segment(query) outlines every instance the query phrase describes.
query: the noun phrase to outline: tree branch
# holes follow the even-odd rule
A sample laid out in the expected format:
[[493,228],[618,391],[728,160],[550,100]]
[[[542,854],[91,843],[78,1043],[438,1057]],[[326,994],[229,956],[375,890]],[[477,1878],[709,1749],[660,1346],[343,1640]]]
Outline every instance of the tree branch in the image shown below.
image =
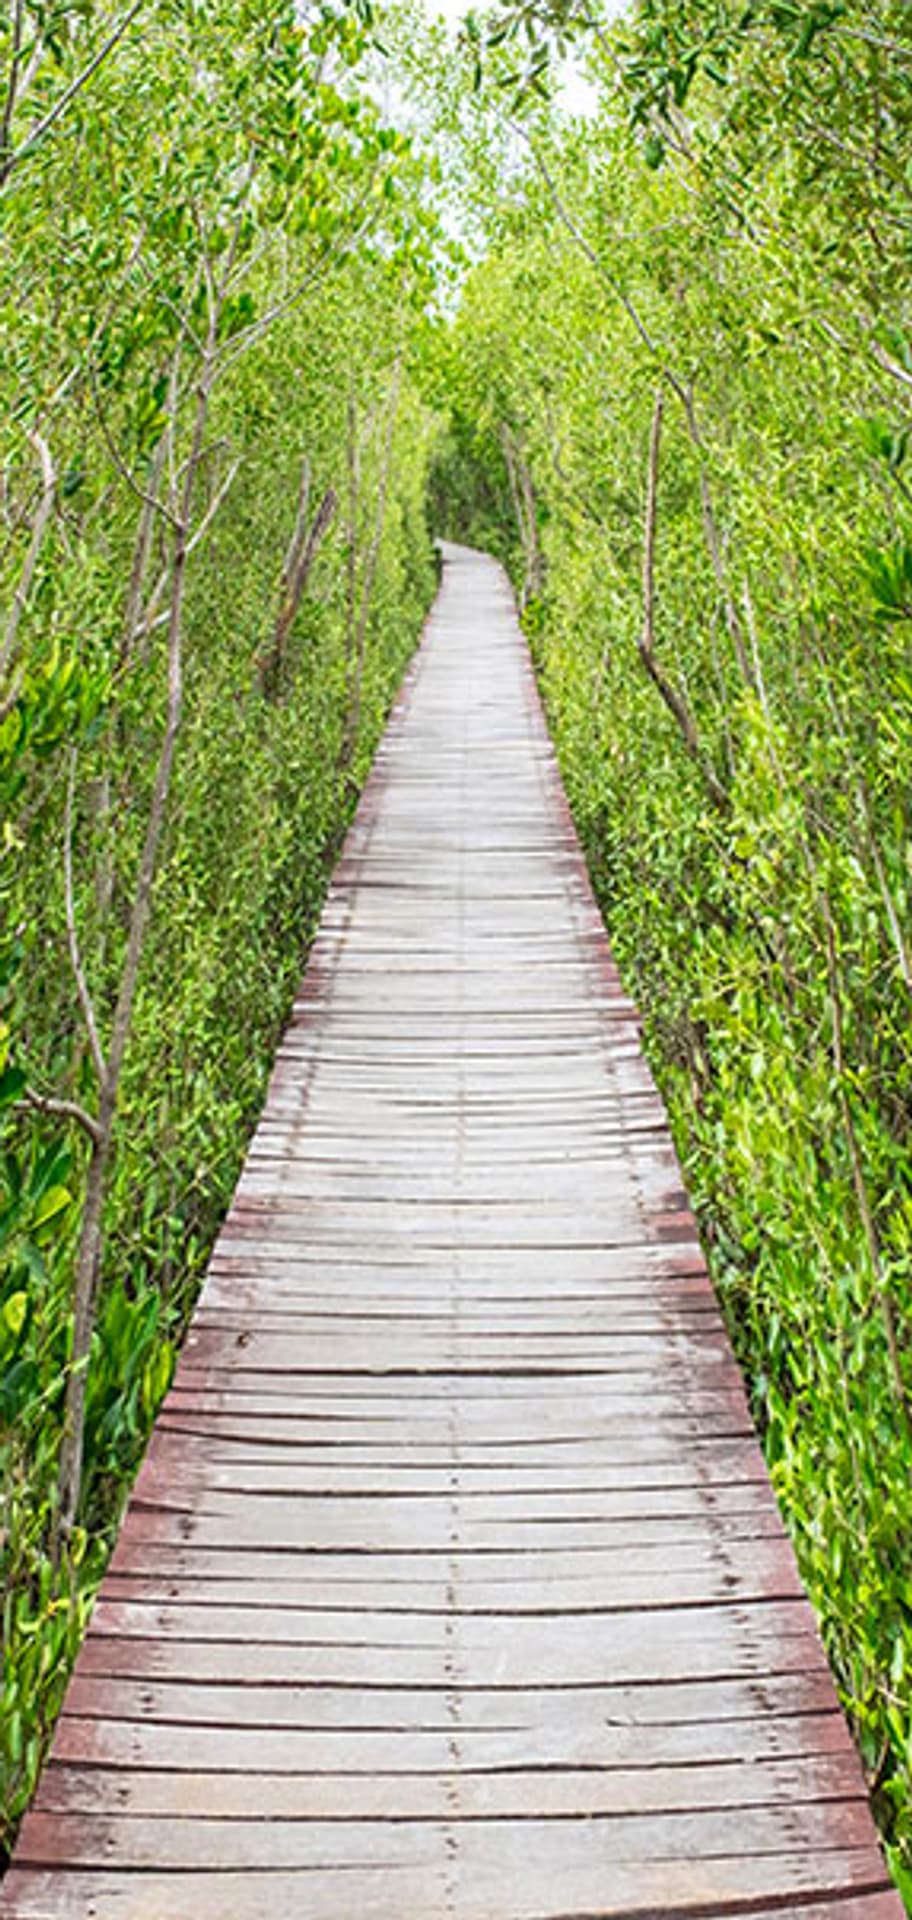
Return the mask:
[[282,572],[282,600],[274,628],[272,644],[260,668],[260,685],[265,697],[276,697],[281,693],[289,637],[317,551],[333,519],[338,502],[335,490],[331,487],[324,493],[308,530],[306,523],[309,489],[309,470],[305,461],[298,515]]
[[700,770],[715,806],[723,809],[727,803],[726,792],[704,757],[696,723],[684,698],[667,678],[655,658],[654,640],[655,588],[654,581],[659,456],[664,405],[664,394],[661,385],[657,390],[651,426],[648,465],[643,564],[643,624],[638,650],[645,669],[678,727],[688,754]]
[[379,552],[385,523],[386,505],[402,370],[402,349],[400,345],[394,365],[381,459],[373,534],[366,558],[362,583],[354,652],[354,678],[346,715],[340,759],[340,766],[347,771],[351,764],[357,743],[360,726],[367,629]]
[[159,496],[150,493],[141,486],[123,459],[110,431],[99,396],[94,368],[89,364],[89,380],[96,415],[109,455],[116,470],[134,495],[152,512],[158,513],[173,527],[175,523],[175,517]]
[[232,464],[227,474],[206,508],[200,522],[187,542],[186,552],[188,557],[195,551],[204,538],[229,492],[241,467],[241,460],[239,456]]
[[877,341],[872,339],[869,343],[870,352],[881,368],[903,385],[912,388],[912,375],[896,361]]
[[77,753],[75,747],[71,753],[66,798],[64,832],[64,863],[65,907],[69,952],[72,970],[87,1032],[94,1065],[100,1086],[105,1082],[106,1064],[98,1030],[92,999],[88,986],[82,961],[76,924],[73,881],[72,844],[73,814]]
[[12,122],[17,94],[22,50],[23,0],[14,0],[10,70],[0,126],[0,171],[4,166],[11,149]]
[[42,474],[42,494],[35,517],[31,541],[13,597],[2,648],[0,648],[0,672],[5,672],[11,662],[21,619],[27,603],[39,557],[53,508],[56,485],[56,474],[48,447],[41,434],[33,430],[27,437],[38,458]]
[[753,680],[744,642],[742,626],[730,591],[719,529],[715,515],[709,478],[706,468],[705,447],[697,420],[692,391],[689,385],[679,390],[690,438],[698,456],[701,508],[704,536],[717,586],[722,599],[725,623],[744,682],[749,688],[753,688]]
[[100,1144],[101,1130],[97,1121],[78,1103],[72,1100],[44,1095],[30,1086],[25,1086],[21,1101],[16,1102],[16,1110],[20,1112],[32,1111],[72,1120],[84,1130],[96,1148]]

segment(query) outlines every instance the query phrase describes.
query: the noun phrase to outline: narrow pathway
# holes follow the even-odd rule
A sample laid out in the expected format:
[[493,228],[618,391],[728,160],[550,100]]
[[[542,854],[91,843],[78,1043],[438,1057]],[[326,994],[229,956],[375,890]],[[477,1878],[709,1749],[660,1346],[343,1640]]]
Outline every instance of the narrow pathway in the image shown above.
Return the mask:
[[683,1195],[664,1117],[592,901],[504,576],[489,559],[449,547],[443,589],[349,838],[240,1186],[134,1496],[0,1905],[15,1920],[571,1920],[786,1915],[792,1920],[899,1920],[832,1682],[781,1525]]

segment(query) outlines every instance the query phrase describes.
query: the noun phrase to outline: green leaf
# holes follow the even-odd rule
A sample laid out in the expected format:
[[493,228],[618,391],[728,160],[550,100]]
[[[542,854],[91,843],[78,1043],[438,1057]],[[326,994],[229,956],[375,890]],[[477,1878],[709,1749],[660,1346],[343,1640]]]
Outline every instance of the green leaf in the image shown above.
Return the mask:
[[32,1219],[31,1226],[33,1231],[47,1224],[72,1204],[72,1196],[68,1188],[62,1185],[54,1185],[44,1194]]
[[27,1076],[23,1068],[8,1064],[0,1073],[0,1108],[10,1105],[19,1098],[27,1082]]
[[21,1290],[11,1295],[5,1302],[2,1311],[3,1322],[14,1338],[18,1338],[24,1325],[28,1309],[28,1296],[26,1292]]

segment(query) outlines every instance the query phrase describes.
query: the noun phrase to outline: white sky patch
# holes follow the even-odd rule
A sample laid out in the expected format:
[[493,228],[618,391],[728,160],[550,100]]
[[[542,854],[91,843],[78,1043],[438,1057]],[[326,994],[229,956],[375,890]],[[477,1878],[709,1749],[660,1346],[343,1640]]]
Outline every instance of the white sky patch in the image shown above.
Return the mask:
[[[560,99],[562,107],[570,114],[587,116],[595,111],[597,100],[596,89],[583,73],[578,62],[570,57],[564,64],[560,82]],[[454,38],[462,19],[471,9],[483,15],[487,9],[483,0],[423,0],[428,17],[443,19]],[[628,0],[602,0],[602,17],[607,20],[619,18],[628,9]]]

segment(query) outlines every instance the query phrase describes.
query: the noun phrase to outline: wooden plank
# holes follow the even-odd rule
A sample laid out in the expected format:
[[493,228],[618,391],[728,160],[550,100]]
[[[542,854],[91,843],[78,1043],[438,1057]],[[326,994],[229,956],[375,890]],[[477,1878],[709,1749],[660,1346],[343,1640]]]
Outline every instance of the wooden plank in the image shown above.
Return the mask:
[[130,1678],[137,1675],[196,1683],[209,1681],[248,1686],[372,1686],[380,1658],[387,1687],[431,1688],[457,1673],[461,1690],[517,1689],[531,1670],[541,1691],[710,1679],[716,1677],[803,1673],[824,1667],[817,1640],[807,1627],[790,1631],[778,1618],[759,1626],[708,1608],[717,1637],[696,1611],[678,1616],[659,1611],[648,1616],[648,1637],[641,1617],[631,1624],[625,1616],[610,1616],[610,1628],[599,1634],[591,1621],[585,1636],[574,1616],[554,1622],[540,1616],[514,1616],[498,1623],[490,1616],[414,1616],[407,1621],[369,1614],[340,1616],[333,1633],[329,1623],[303,1621],[294,1638],[286,1621],[282,1638],[263,1640],[248,1635],[222,1640],[209,1635],[187,1640],[159,1631],[154,1637],[106,1635],[102,1629],[89,1635],[80,1669],[83,1682],[96,1675]]
[[[448,1578],[447,1586],[457,1585],[456,1605],[425,1608],[413,1588],[396,1608],[366,1608],[363,1596],[358,1607],[330,1608],[320,1593],[324,1605],[303,1605],[298,1597],[279,1606],[261,1602],[252,1617],[249,1608],[211,1599],[152,1605],[141,1601],[103,1598],[93,1617],[93,1639],[192,1642],[299,1645],[402,1644],[404,1614],[408,1621],[409,1646],[457,1644],[466,1659],[476,1650],[492,1648],[497,1658],[498,1642],[507,1642],[518,1659],[541,1660],[549,1643],[575,1656],[582,1636],[577,1613],[561,1605],[562,1587],[555,1584],[553,1607],[540,1604],[534,1614],[500,1605],[463,1609],[461,1584]],[[684,1647],[694,1635],[715,1635],[721,1660],[730,1646],[764,1646],[769,1636],[814,1635],[814,1618],[803,1596],[787,1601],[733,1602],[723,1605],[706,1599],[699,1606],[653,1605],[649,1610],[649,1633],[655,1647],[669,1643]],[[629,1642],[635,1646],[642,1635],[644,1607],[632,1609],[590,1607],[585,1610],[588,1640],[609,1646],[612,1658]]]
[[[308,1485],[306,1469],[277,1460],[261,1467],[204,1469],[199,1462],[147,1464],[137,1490],[138,1501],[157,1511],[187,1510],[237,1526],[254,1505],[285,1532],[289,1544],[312,1537],[315,1524],[328,1542],[354,1528],[365,1543],[373,1527],[391,1524],[399,1531],[414,1529],[418,1544],[423,1536],[432,1546],[439,1531],[448,1525],[453,1494],[458,1492],[467,1543],[486,1537],[485,1529],[579,1523],[608,1527],[614,1522],[685,1530],[696,1518],[705,1528],[707,1516],[741,1519],[760,1525],[777,1517],[769,1481],[745,1480],[729,1485],[612,1485],[606,1472],[591,1488],[553,1484],[550,1476],[542,1472],[540,1488],[514,1488],[509,1480],[496,1491],[472,1485],[470,1475],[463,1479],[456,1456],[448,1474],[433,1474],[425,1486],[408,1487],[389,1475],[385,1486],[375,1469],[364,1470],[360,1485],[347,1485],[343,1473],[337,1490],[323,1473],[315,1485]],[[330,1516],[315,1520],[322,1500],[332,1501]],[[373,1517],[365,1519],[366,1502],[371,1502]]]
[[[705,1540],[710,1529],[706,1512],[637,1520],[635,1513],[611,1521],[595,1511],[591,1517],[568,1521],[556,1504],[552,1515],[512,1514],[479,1518],[452,1512],[446,1504],[417,1514],[401,1501],[351,1503],[344,1509],[329,1498],[305,1513],[302,1502],[224,1496],[222,1512],[201,1512],[198,1507],[133,1508],[130,1538],[154,1545],[191,1541],[205,1548],[280,1548],[287,1552],[311,1553],[318,1544],[322,1552],[395,1551],[412,1555],[449,1555],[456,1532],[464,1552],[529,1555],[605,1546],[634,1551],[641,1545],[665,1547],[669,1578],[679,1549]],[[766,1513],[712,1516],[712,1534],[725,1546],[749,1551],[755,1540],[781,1541],[779,1516],[771,1509]]]
[[[381,1748],[379,1768],[366,1763],[334,1771],[324,1753],[312,1772],[222,1771],[214,1754],[212,1766],[191,1772],[53,1764],[46,1771],[35,1806],[48,1816],[104,1813],[117,1806],[119,1816],[238,1819],[248,1816],[254,1791],[259,1818],[291,1820],[447,1819],[454,1814],[451,1754],[443,1747],[436,1768],[410,1766],[407,1736],[399,1769],[390,1770]],[[462,1762],[459,1780],[460,1818],[518,1818],[534,1807],[540,1815],[628,1816],[647,1817],[705,1809],[794,1807],[811,1802],[818,1807],[834,1802],[854,1810],[864,1803],[861,1775],[854,1755],[844,1753],[805,1759],[706,1764],[700,1767],[576,1768],[571,1764],[474,1768]]]
[[[390,1810],[363,1820],[350,1816],[343,1799],[333,1819],[273,1818],[267,1811],[256,1817],[177,1819],[153,1816],[32,1811],[23,1822],[16,1858],[24,1865],[104,1866],[114,1853],[120,1865],[132,1871],[154,1870],[166,1861],[172,1871],[253,1871],[263,1861],[264,1827],[268,1825],[268,1855],[272,1870],[372,1865],[387,1854],[416,1863],[438,1861],[446,1845],[440,1819],[403,1818]],[[479,1875],[502,1872],[498,1852],[529,1875],[531,1854],[550,1878],[564,1869],[578,1872],[580,1860],[595,1855],[604,1875],[607,1857],[613,1873],[623,1865],[744,1858],[745,1816],[742,1807],[655,1814],[593,1815],[582,1808],[569,1815],[547,1817],[534,1798],[519,1819],[503,1813],[488,1819],[463,1811],[461,1782],[456,1804],[444,1824],[459,1827],[464,1872],[475,1858]],[[840,1856],[856,1854],[868,1872],[875,1862],[867,1802],[842,1800],[835,1814],[829,1801],[750,1806],[749,1852],[772,1860],[782,1892],[806,1888],[806,1856],[829,1848],[838,1823]]]
[[768,1714],[821,1714],[834,1708],[832,1682],[822,1670],[809,1674],[800,1669],[710,1679],[600,1685],[542,1687],[536,1675],[524,1685],[494,1688],[471,1687],[449,1675],[423,1687],[385,1685],[376,1661],[373,1681],[305,1686],[258,1686],[248,1681],[239,1683],[96,1675],[77,1670],[67,1695],[68,1711],[83,1718],[171,1721],[174,1730],[185,1725],[274,1728],[454,1729],[453,1698],[458,1695],[460,1730],[572,1728],[579,1733],[592,1723],[619,1723],[638,1730],[681,1723],[699,1723],[726,1718],[748,1722]]
[[347,840],[250,1153],[75,1671],[48,1763],[0,1900],[11,1920],[556,1920],[783,1920],[899,1920],[854,1752],[762,1462],[630,1001],[622,993],[582,864],[504,577],[491,563],[453,550],[429,630]]
[[[120,1775],[119,1796],[136,1772],[149,1771],[180,1781],[189,1773],[250,1776],[285,1772],[296,1775],[318,1772],[397,1774],[448,1770],[453,1764],[452,1723],[416,1724],[317,1727],[230,1725],[199,1720],[176,1723],[167,1719],[92,1717],[66,1711],[59,1724],[53,1759],[43,1778],[66,1778],[69,1767],[116,1768]],[[672,1770],[698,1782],[706,1768],[731,1767],[736,1783],[745,1769],[772,1761],[799,1760],[815,1767],[834,1754],[858,1769],[843,1717],[833,1705],[821,1712],[777,1713],[755,1701],[755,1713],[651,1725],[591,1714],[574,1720],[531,1716],[525,1726],[459,1726],[460,1770],[572,1767],[600,1773],[628,1772],[640,1778],[654,1767]]]
[[[754,1920],[766,1916],[789,1920],[904,1920],[895,1892],[888,1892],[882,1866],[870,1853],[808,1855],[783,1899],[783,1875],[767,1857],[748,1854],[718,1863],[713,1874],[688,1862],[614,1866],[607,1881],[603,1863],[575,1870],[560,1861],[561,1885],[545,1882],[537,1859],[504,1859],[504,1885],[492,1885],[491,1871],[475,1872],[471,1891],[438,1861],[417,1868],[400,1860],[393,1848],[374,1869],[341,1865],[331,1872],[246,1871],[240,1874],[163,1872],[136,1873],[21,1870],[9,1876],[7,1920],[169,1920],[263,1920],[263,1915],[306,1915],[308,1920],[384,1920],[391,1914],[399,1920],[447,1920],[455,1912],[464,1920],[540,1920],[543,1913],[589,1920]],[[813,1898],[816,1887],[825,1890],[822,1903]]]
[[[515,1574],[508,1581],[481,1580],[461,1566],[458,1571],[460,1614],[503,1612],[534,1615],[558,1611],[577,1620],[581,1633],[585,1622],[617,1610],[659,1610],[756,1600],[788,1599],[800,1593],[797,1577],[776,1567],[767,1580],[753,1565],[753,1557],[730,1570],[713,1564],[675,1569],[673,1587],[667,1598],[657,1598],[656,1572],[635,1564],[631,1572],[607,1569],[589,1579],[564,1568],[551,1575],[540,1567],[524,1579]],[[287,1571],[269,1587],[269,1604],[304,1616],[308,1610],[320,1607],[359,1612],[368,1607],[397,1614],[452,1611],[450,1567],[435,1578],[408,1578],[405,1570],[398,1581],[378,1579],[370,1570],[374,1557],[369,1555],[359,1577],[338,1578],[322,1564],[304,1570],[304,1577],[290,1577]],[[256,1570],[232,1578],[233,1566],[218,1577],[195,1571],[185,1562],[176,1578],[159,1569],[151,1575],[111,1575],[106,1584],[106,1607],[136,1601],[167,1609],[185,1603],[209,1612],[220,1606],[262,1609],[264,1575]],[[106,1616],[95,1614],[99,1630]]]

